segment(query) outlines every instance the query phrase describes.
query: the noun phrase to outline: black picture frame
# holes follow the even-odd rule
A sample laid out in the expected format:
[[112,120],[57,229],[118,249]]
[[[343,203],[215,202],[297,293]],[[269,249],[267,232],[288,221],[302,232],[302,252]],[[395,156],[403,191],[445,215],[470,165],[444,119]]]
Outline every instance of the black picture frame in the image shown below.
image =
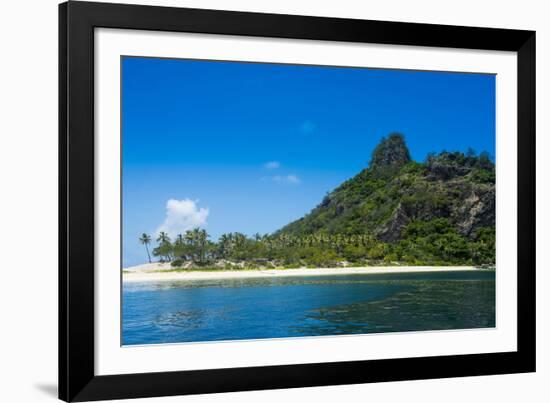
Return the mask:
[[[527,372],[535,370],[535,31],[452,26],[284,15],[70,1],[59,5],[59,398],[66,401],[83,401],[330,385]],[[517,352],[513,352],[291,365],[96,376],[94,370],[94,29],[99,27],[141,30],[202,33],[351,42],[510,51],[517,52],[518,227],[517,296]]]

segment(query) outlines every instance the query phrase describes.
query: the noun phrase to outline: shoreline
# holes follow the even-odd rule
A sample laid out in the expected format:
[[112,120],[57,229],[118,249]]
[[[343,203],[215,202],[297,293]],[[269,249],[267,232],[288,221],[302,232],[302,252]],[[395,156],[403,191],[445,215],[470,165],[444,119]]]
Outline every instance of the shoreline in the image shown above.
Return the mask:
[[471,266],[382,266],[360,267],[334,268],[308,268],[286,269],[266,269],[221,271],[169,271],[169,269],[163,269],[160,264],[150,264],[123,269],[123,283],[155,281],[162,281],[224,279],[230,279],[276,277],[315,276],[330,275],[407,273],[445,272],[458,271],[485,271],[485,269],[481,269]]

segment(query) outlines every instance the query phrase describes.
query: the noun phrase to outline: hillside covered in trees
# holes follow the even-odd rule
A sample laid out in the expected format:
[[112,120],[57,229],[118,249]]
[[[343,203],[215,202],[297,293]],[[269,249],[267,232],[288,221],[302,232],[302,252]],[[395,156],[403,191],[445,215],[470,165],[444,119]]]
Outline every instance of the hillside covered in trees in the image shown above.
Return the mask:
[[372,234],[379,242],[384,242],[392,260],[399,260],[431,262],[437,261],[454,262],[493,263],[495,250],[495,166],[487,153],[476,154],[472,149],[466,153],[445,151],[438,154],[429,154],[423,163],[412,161],[404,137],[400,134],[395,133],[382,140],[373,152],[369,166],[328,194],[317,207],[304,217],[285,226],[275,235],[303,236],[309,234]]
[[466,152],[444,152],[428,155],[423,163],[412,161],[403,135],[395,133],[382,140],[373,152],[369,166],[331,192],[308,214],[273,233],[251,237],[238,233],[223,234],[217,242],[210,241],[206,231],[196,229],[178,237],[173,242],[163,233],[152,253],[165,261],[172,261],[173,266],[195,267],[200,266],[233,268],[280,267],[312,267],[359,266],[385,264],[431,265],[493,265],[495,261],[495,166],[487,153],[476,154],[473,149]]

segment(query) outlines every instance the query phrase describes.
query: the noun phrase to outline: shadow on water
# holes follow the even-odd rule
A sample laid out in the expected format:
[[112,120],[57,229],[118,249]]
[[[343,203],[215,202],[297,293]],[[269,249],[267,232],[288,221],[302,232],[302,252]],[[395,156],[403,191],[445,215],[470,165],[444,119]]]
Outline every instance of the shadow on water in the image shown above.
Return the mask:
[[475,281],[451,282],[439,281],[437,282],[419,282],[407,291],[399,292],[380,300],[322,308],[307,313],[303,324],[292,329],[293,332],[302,335],[322,335],[412,331],[487,328],[495,327],[495,294],[494,281]]

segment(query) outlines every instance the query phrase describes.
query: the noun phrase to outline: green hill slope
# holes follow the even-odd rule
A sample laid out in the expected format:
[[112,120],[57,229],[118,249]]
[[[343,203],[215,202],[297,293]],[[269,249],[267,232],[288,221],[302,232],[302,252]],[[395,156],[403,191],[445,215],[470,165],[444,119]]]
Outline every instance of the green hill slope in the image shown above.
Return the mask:
[[446,262],[494,263],[495,189],[495,166],[486,153],[477,155],[472,150],[466,154],[459,152],[445,152],[428,155],[424,164],[412,161],[403,136],[399,134],[392,134],[376,147],[368,167],[332,191],[306,216],[285,226],[273,235],[278,236],[303,236],[316,234],[371,235],[387,246],[395,260],[432,261],[436,258]]

